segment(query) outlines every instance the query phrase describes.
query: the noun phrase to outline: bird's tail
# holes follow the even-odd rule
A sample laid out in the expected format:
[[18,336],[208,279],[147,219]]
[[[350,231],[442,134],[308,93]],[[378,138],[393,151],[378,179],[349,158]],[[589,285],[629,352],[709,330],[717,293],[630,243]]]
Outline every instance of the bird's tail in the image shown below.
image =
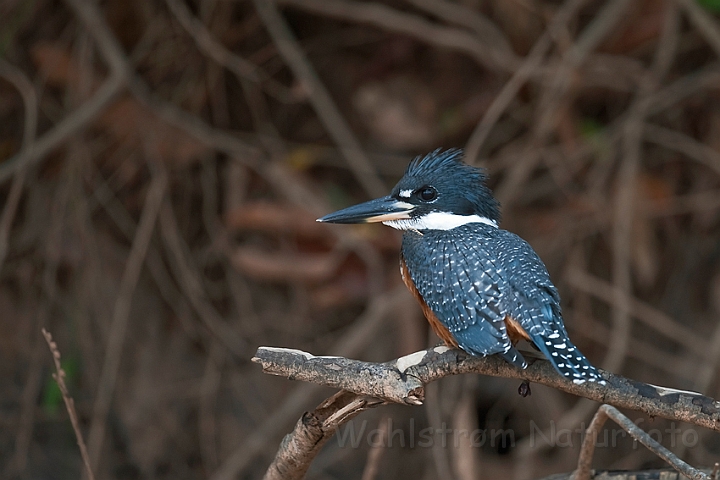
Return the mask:
[[541,336],[536,334],[531,336],[532,340],[538,348],[547,358],[558,372],[566,378],[576,384],[581,384],[587,382],[596,382],[604,386],[606,382],[598,371],[587,359],[569,340],[565,335],[556,332],[549,335]]

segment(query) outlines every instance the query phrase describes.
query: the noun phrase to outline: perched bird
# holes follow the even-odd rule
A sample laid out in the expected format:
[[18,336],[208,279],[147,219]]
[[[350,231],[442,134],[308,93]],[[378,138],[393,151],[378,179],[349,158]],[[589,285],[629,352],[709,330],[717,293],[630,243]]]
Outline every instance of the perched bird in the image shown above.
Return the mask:
[[461,149],[438,150],[411,161],[404,175],[388,196],[343,209],[320,218],[319,222],[342,223],[366,223],[379,222],[403,231],[400,265],[403,281],[419,302],[426,317],[436,333],[448,346],[460,348],[472,355],[481,356],[497,354],[518,368],[526,368],[527,363],[515,345],[521,338],[531,342],[543,353],[559,373],[575,383],[594,382],[605,383],[599,372],[570,341],[563,323],[558,292],[551,281],[545,266],[531,246],[517,235],[499,228],[499,204],[485,184],[486,177],[483,170],[463,163]]

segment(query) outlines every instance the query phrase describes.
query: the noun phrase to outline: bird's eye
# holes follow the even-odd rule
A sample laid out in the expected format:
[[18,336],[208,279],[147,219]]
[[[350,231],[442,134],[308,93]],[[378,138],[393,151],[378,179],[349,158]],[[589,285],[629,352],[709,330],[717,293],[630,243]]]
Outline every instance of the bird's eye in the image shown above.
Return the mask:
[[433,187],[427,186],[422,188],[418,192],[420,199],[427,202],[437,199],[437,190]]

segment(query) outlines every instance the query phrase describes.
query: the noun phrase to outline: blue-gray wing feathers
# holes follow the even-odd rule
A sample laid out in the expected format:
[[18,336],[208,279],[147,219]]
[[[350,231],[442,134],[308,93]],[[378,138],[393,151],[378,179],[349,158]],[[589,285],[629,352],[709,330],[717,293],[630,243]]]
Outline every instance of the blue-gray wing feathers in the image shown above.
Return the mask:
[[551,281],[544,265],[530,245],[515,234],[480,223],[472,223],[450,230],[428,230],[421,233],[409,231],[403,235],[403,256],[414,284],[426,303],[465,351],[477,355],[501,354],[508,361],[522,368],[526,366],[525,360],[513,346],[506,332],[505,317],[509,316],[520,324],[540,351],[546,356],[560,373],[576,383],[587,381],[602,381],[602,377],[569,340],[562,322],[559,294]]

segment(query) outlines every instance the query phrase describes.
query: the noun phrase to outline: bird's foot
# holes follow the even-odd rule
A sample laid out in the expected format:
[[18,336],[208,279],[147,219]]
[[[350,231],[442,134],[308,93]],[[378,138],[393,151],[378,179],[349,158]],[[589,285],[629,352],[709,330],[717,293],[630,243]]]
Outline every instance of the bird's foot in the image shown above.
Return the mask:
[[531,395],[530,381],[524,380],[520,385],[518,388],[518,394],[523,397],[527,397]]

